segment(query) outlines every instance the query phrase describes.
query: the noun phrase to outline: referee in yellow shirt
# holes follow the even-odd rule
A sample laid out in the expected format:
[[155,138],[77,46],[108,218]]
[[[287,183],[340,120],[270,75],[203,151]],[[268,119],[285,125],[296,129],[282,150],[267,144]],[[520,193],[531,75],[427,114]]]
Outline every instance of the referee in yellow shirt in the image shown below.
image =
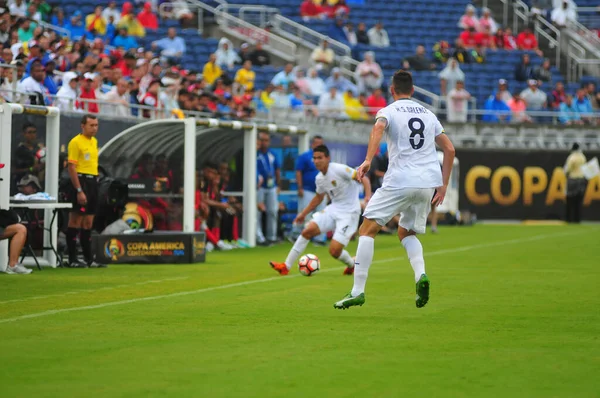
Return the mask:
[[[66,235],[69,259],[69,267],[78,268],[87,268],[91,266],[101,266],[93,262],[91,242],[91,233],[98,200],[98,145],[96,137],[99,123],[96,116],[90,115],[83,115],[81,122],[81,132],[68,143],[68,170],[72,185],[71,197],[73,206],[71,211]],[[77,237],[78,233],[85,262],[81,264],[77,257]]]

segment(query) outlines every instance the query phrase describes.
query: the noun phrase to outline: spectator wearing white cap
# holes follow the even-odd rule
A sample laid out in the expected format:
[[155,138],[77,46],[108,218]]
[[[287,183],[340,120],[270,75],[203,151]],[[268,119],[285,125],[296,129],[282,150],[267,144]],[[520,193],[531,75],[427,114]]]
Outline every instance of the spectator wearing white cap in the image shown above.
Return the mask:
[[84,101],[82,106],[84,111],[91,113],[99,113],[99,106],[97,102],[96,103],[97,98],[95,89],[94,84],[94,80],[97,74],[88,72],[83,75],[83,82],[80,88],[79,98],[88,101]]
[[159,91],[159,101],[167,116],[171,115],[173,110],[179,109],[178,98],[178,93],[180,86],[180,79],[175,77],[166,76],[161,79],[161,82],[165,89]]
[[76,101],[77,97],[77,89],[79,82],[79,76],[74,72],[70,71],[63,74],[63,82],[62,86],[57,93],[57,100],[56,104],[58,108],[62,111],[77,111],[77,105]]
[[471,28],[478,28],[478,19],[476,15],[476,8],[472,4],[468,4],[466,8],[465,13],[461,17],[458,23],[458,27],[464,30]]
[[472,96],[464,87],[464,80],[458,80],[455,87],[448,92],[447,99],[447,118],[448,122],[466,123],[468,114],[468,102]]
[[537,80],[531,78],[528,82],[528,88],[521,92],[521,96],[526,103],[528,110],[541,110],[546,108],[547,102],[547,97],[546,93],[539,89]]
[[503,79],[499,79],[498,82],[498,87],[497,91],[500,95],[500,99],[505,102],[508,103],[509,100],[513,98],[508,88],[508,84],[507,80]]
[[37,177],[31,174],[27,174],[21,178],[17,184],[17,189],[18,187],[20,193],[24,195],[32,195],[36,193],[41,191],[42,189],[41,183]]
[[498,28],[497,24],[491,15],[490,9],[485,6],[482,10],[482,15],[478,22],[477,30],[480,32],[485,32],[489,27],[489,34],[495,34]]
[[128,83],[123,77],[117,81],[117,83],[104,97],[104,101],[114,103],[111,105],[104,105],[102,108],[102,113],[108,115],[120,117],[131,117],[129,87]]
[[239,62],[238,60],[237,64],[242,65],[247,61],[250,60],[251,62],[251,57],[250,46],[249,44],[245,42],[240,46],[240,50],[238,52]]

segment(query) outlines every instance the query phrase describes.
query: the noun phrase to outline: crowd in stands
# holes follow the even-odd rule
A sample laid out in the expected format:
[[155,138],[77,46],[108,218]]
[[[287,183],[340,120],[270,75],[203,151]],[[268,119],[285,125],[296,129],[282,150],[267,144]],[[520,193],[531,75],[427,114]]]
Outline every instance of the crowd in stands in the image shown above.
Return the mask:
[[[2,71],[0,94],[3,100],[57,106],[63,111],[99,113],[125,117],[182,117],[184,113],[197,112],[227,119],[246,119],[269,112],[301,117],[312,116],[360,120],[370,118],[388,102],[383,71],[372,51],[364,52],[353,76],[336,67],[336,58],[326,39],[313,49],[308,68],[289,64],[273,76],[267,87],[256,87],[256,68],[271,65],[271,58],[260,42],[255,45],[245,43],[237,50],[229,39],[223,37],[201,70],[184,69],[182,61],[187,51],[185,40],[179,36],[176,28],[169,28],[166,37],[153,42],[146,48],[139,47],[136,40],[161,24],[151,3],[125,2],[120,9],[115,2],[97,6],[92,14],[84,16],[77,11],[68,20],[60,8],[52,8],[43,0],[33,0],[28,4],[21,0],[10,0],[4,9],[0,1],[0,38],[4,44],[0,61],[16,68],[17,93],[13,93],[12,69],[6,68]],[[445,99],[449,121],[465,121],[471,95],[468,91],[469,79],[460,64],[485,63],[487,50],[526,50],[542,56],[535,36],[527,26],[515,36],[509,27],[500,27],[487,8],[482,8],[479,17],[476,7],[469,5],[457,24],[463,30],[453,45],[445,41],[437,42],[429,54],[424,46],[418,45],[413,55],[407,55],[398,67],[415,71],[439,71],[440,87],[439,94]],[[484,115],[482,120],[493,122],[527,122],[537,120],[527,115],[527,111],[550,110],[559,111],[566,97],[554,106],[542,96],[550,94],[552,81],[551,64],[548,59],[535,68],[530,56],[526,53],[512,76],[506,76],[504,81],[528,82],[528,89],[501,100],[493,92],[484,106],[485,110],[512,109],[513,116]],[[356,28],[345,19],[351,11],[345,1],[323,2],[308,0],[301,4],[301,14],[307,19],[331,19],[331,40],[383,47],[390,46],[389,38],[381,22],[369,29],[361,22]],[[598,95],[594,84],[585,86],[587,102],[577,99],[568,121],[576,117],[574,113],[598,109]],[[171,14],[185,23],[191,14],[184,4],[172,2]],[[69,39],[39,25],[39,21],[48,21],[71,32]]]

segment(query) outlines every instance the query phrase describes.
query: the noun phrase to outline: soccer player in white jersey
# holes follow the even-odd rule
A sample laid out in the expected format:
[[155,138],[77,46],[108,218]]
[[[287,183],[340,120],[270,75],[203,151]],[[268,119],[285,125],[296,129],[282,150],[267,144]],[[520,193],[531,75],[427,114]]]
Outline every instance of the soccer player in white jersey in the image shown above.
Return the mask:
[[[411,72],[400,70],[394,74],[390,90],[395,101],[377,113],[375,125],[372,129],[365,160],[357,170],[358,178],[362,178],[369,169],[373,158],[385,133],[388,147],[389,167],[384,177],[382,187],[377,190],[368,204],[363,214],[364,219],[359,232],[359,241],[355,261],[354,284],[351,292],[334,304],[334,308],[343,309],[364,304],[365,300],[364,292],[369,268],[372,262],[374,251],[374,239],[381,228],[393,217],[400,214],[398,236],[407,253],[409,261],[414,271],[416,286],[416,306],[421,309],[429,300],[430,281],[426,274],[422,246],[416,234],[425,232],[427,218],[431,205],[437,206],[443,202],[448,184],[455,153],[452,143],[444,133],[444,129],[434,114],[416,102],[411,100],[414,90]],[[436,144],[443,150],[444,157],[441,170],[436,151]]]
[[[325,195],[329,196],[331,202],[323,211],[315,213],[294,244],[284,263],[270,262],[271,266],[282,275],[286,275],[306,248],[311,239],[323,233],[335,231],[329,247],[329,253],[347,266],[342,274],[351,275],[354,271],[354,260],[344,248],[357,230],[361,211],[359,196],[359,184],[357,180],[357,171],[345,165],[331,162],[329,150],[324,144],[313,149],[313,161],[319,173],[315,178],[316,186],[316,195],[302,211],[295,218],[294,223],[303,223],[306,216],[312,212],[323,200]],[[364,200],[368,202],[371,195],[370,180],[363,175],[359,180],[363,183],[365,194]]]

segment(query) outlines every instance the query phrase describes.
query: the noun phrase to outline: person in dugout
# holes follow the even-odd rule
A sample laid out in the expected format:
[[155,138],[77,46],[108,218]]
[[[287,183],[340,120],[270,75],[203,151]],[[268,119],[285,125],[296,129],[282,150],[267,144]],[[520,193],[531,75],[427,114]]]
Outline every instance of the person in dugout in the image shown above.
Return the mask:
[[221,178],[218,172],[218,166],[213,163],[206,163],[202,170],[202,177],[198,184],[199,188],[196,193],[196,207],[198,216],[204,216],[201,220],[196,222],[197,229],[205,232],[208,241],[207,250],[210,251],[216,247],[221,250],[230,250],[234,247],[221,239],[221,212],[226,212],[230,214],[235,214],[235,210],[228,202],[223,202],[221,196]]

